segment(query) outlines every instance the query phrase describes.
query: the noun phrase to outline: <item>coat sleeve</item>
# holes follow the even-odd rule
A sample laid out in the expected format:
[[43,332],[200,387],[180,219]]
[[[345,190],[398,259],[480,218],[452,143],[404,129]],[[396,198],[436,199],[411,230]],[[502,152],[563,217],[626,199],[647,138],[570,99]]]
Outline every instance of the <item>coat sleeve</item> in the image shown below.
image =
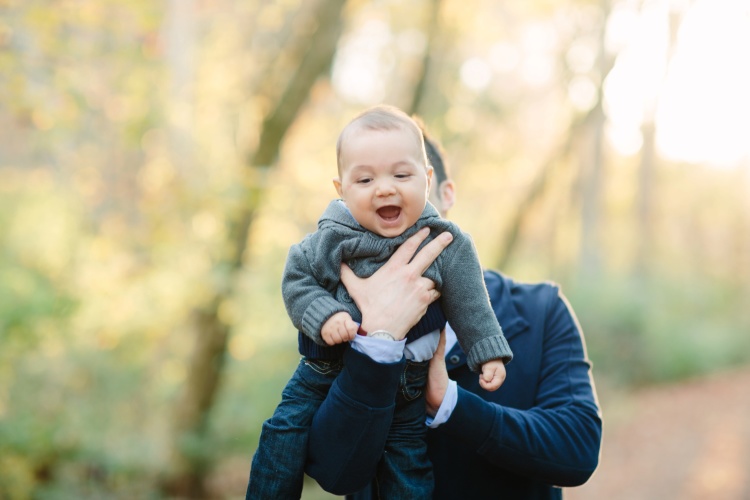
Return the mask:
[[321,336],[321,329],[324,323],[335,313],[348,310],[347,308],[336,300],[331,292],[323,285],[327,282],[331,288],[338,282],[331,277],[338,276],[338,268],[332,270],[333,262],[323,262],[314,255],[316,248],[315,242],[319,233],[314,233],[290,248],[282,279],[282,295],[287,312],[294,326],[318,344],[326,345]]
[[457,405],[448,421],[434,432],[448,433],[451,439],[459,439],[498,467],[542,482],[559,486],[576,486],[582,484],[592,475],[598,464],[601,440],[602,422],[580,328],[564,297],[557,294],[547,309],[541,375],[536,401],[531,409],[521,410],[502,406],[485,400],[469,391],[459,388]]
[[[571,486],[583,484],[598,466],[602,424],[581,331],[566,301],[553,288],[548,287],[551,296],[543,310],[545,329],[539,381],[534,402],[531,409],[516,409],[490,402],[467,390],[460,388],[456,408],[447,422],[431,432],[447,434],[448,439],[472,448],[498,468],[548,484]],[[375,474],[375,462],[380,458],[393,414],[392,404],[398,385],[399,366],[376,363],[364,355],[349,348],[343,370],[314,419],[310,434],[307,472],[327,491],[337,494],[353,493],[368,484]]]
[[396,395],[406,362],[404,358],[398,363],[377,363],[366,355],[350,348],[344,352],[344,367],[334,382],[327,396],[313,418],[308,445],[308,458],[305,472],[319,483],[324,490],[337,495],[353,494],[368,485],[375,475],[377,464],[383,453],[394,412]]
[[442,276],[441,305],[449,323],[456,333],[459,342],[467,357],[467,364],[472,371],[479,372],[482,364],[492,359],[502,359],[505,364],[511,361],[513,355],[496,317],[491,305],[478,255],[471,239],[467,234],[459,232],[449,249],[450,251],[442,262],[440,270]]

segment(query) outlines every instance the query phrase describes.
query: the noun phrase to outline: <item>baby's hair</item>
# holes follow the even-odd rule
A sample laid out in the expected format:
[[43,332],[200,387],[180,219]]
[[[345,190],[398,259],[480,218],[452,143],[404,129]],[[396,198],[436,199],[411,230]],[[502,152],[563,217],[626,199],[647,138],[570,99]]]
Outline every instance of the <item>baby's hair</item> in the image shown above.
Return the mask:
[[337,163],[340,174],[341,172],[341,151],[343,143],[349,134],[354,129],[361,129],[377,131],[405,130],[413,134],[424,159],[425,166],[428,165],[427,156],[425,149],[423,133],[421,128],[414,119],[398,108],[394,106],[381,104],[368,109],[362,112],[350,121],[343,129],[338,138],[336,146]]

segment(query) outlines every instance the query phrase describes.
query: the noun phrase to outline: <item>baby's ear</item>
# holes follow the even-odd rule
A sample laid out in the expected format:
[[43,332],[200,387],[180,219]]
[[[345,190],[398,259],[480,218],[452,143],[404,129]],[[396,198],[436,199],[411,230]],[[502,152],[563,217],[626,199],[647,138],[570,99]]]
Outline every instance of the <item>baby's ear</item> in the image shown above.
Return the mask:
[[429,196],[429,194],[431,187],[431,183],[433,179],[434,169],[431,165],[428,164],[426,168],[427,182],[427,192]]
[[335,188],[340,198],[344,198],[343,196],[341,180],[339,178],[335,178],[332,180]]

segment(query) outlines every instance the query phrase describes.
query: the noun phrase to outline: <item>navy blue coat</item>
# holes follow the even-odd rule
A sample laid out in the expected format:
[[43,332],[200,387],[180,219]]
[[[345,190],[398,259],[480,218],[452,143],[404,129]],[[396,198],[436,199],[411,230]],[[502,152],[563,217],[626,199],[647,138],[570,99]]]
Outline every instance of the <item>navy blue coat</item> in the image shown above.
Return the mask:
[[[597,467],[600,448],[602,423],[582,333],[573,312],[557,287],[550,284],[519,284],[495,272],[485,272],[485,281],[495,313],[514,354],[514,361],[506,366],[507,378],[499,390],[490,393],[479,388],[477,375],[466,367],[465,356],[458,345],[446,356],[450,377],[458,383],[458,403],[448,422],[428,433],[428,451],[436,474],[435,498],[461,498],[548,499],[561,498],[560,486],[576,486],[584,483]],[[328,491],[339,494],[353,493],[369,483],[382,452],[393,413],[393,404],[403,363],[381,364],[349,348],[344,355],[345,367],[314,419],[309,441],[307,473]]]

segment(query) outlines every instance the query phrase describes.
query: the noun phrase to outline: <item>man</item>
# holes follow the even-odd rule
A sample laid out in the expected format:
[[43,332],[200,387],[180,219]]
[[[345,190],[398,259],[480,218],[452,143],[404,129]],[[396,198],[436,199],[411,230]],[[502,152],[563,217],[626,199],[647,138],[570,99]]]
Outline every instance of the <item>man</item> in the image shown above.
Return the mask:
[[[601,440],[601,419],[583,336],[574,313],[556,286],[549,284],[521,284],[495,272],[486,271],[485,278],[490,301],[515,357],[507,367],[507,379],[498,392],[484,392],[466,365],[465,355],[458,344],[451,344],[446,357],[441,345],[431,363],[426,397],[429,415],[428,450],[434,469],[435,483],[434,498],[561,499],[561,486],[578,486],[588,479],[597,467]],[[325,490],[340,494],[353,494],[353,498],[379,498],[377,466],[393,415],[393,400],[405,359],[395,363],[381,362],[367,350],[347,349],[344,368],[315,417],[310,435],[307,471]],[[420,275],[446,244],[436,238],[409,261],[420,242],[410,239],[379,272],[366,279],[358,279],[346,266],[342,266],[342,279],[370,328],[391,331],[398,341],[419,318],[417,311],[424,311],[437,294]],[[437,179],[430,200],[445,215],[455,202],[455,186],[448,176],[438,148],[428,138],[425,145]]]

